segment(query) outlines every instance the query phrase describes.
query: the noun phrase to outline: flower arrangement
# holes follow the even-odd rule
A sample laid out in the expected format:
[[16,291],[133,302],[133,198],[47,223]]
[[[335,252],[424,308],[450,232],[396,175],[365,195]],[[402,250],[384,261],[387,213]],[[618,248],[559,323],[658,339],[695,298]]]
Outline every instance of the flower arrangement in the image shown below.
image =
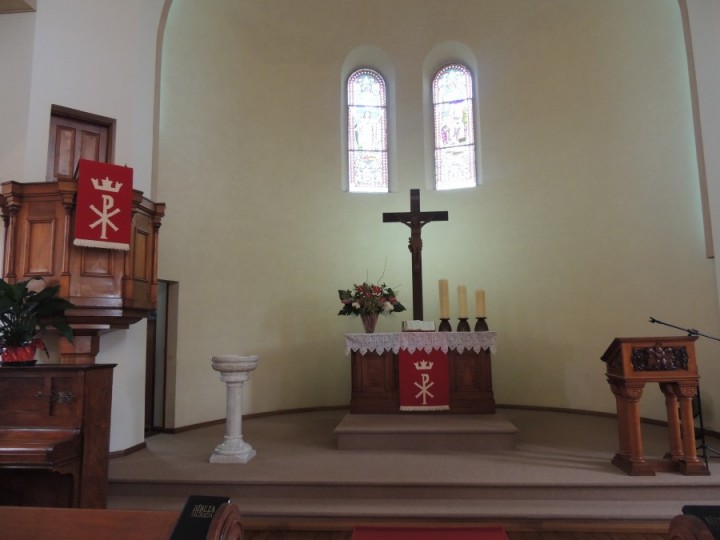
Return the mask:
[[376,284],[365,282],[361,284],[354,284],[352,290],[338,290],[339,298],[343,305],[338,315],[389,314],[396,312],[401,312],[406,310],[402,303],[398,300],[395,293],[392,288],[386,286],[384,283]]

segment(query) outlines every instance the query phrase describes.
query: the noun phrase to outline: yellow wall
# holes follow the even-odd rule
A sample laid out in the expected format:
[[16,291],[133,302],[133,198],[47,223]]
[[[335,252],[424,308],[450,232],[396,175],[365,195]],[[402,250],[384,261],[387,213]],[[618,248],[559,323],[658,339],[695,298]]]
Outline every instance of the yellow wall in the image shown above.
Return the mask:
[[[614,411],[600,356],[614,336],[678,335],[676,331],[648,323],[649,316],[711,331],[720,327],[713,262],[705,256],[686,57],[677,0],[489,0],[470,2],[459,0],[263,0],[213,3],[173,0],[163,41],[157,198],[169,207],[161,229],[160,278],[179,282],[176,426],[224,417],[224,387],[209,365],[213,354],[260,354],[260,363],[246,387],[246,412],[346,404],[349,400],[349,361],[343,353],[343,333],[361,331],[360,320],[338,316],[337,289],[378,277],[398,289],[410,312],[381,319],[378,331],[397,331],[403,319],[411,318],[411,278],[406,226],[382,223],[382,212],[408,210],[410,188],[420,188],[423,210],[449,210],[450,222],[429,224],[423,231],[425,319],[437,318],[437,279],[487,290],[488,324],[499,333],[493,371],[497,403]],[[428,192],[422,69],[429,54],[450,41],[469,49],[477,60],[484,184],[474,190]],[[352,195],[341,191],[341,72],[346,57],[363,44],[378,48],[393,62],[397,128],[396,194]],[[704,387],[714,388],[720,380],[715,342],[698,341]],[[647,389],[643,415],[664,418],[659,390]],[[720,416],[710,391],[703,394],[707,426]]]

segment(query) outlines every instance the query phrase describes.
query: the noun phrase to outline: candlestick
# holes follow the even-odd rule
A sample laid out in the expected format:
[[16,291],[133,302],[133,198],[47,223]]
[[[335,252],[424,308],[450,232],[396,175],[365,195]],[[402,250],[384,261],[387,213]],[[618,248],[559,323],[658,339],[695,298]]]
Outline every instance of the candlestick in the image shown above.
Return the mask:
[[459,320],[457,330],[459,332],[469,332],[470,328],[467,317],[463,318],[459,318]]
[[479,317],[476,319],[476,323],[473,331],[477,332],[488,331],[489,329],[487,322],[485,317]]
[[467,293],[466,286],[462,285],[457,287],[458,297],[458,318],[468,318],[468,312]]
[[441,318],[441,322],[438,328],[438,331],[443,332],[451,332],[452,328],[449,321],[449,318]]
[[449,319],[450,315],[449,308],[449,298],[448,279],[440,279],[439,282],[440,306],[440,319]]
[[476,302],[476,317],[481,318],[486,317],[485,306],[485,291],[481,289],[477,289],[475,292]]

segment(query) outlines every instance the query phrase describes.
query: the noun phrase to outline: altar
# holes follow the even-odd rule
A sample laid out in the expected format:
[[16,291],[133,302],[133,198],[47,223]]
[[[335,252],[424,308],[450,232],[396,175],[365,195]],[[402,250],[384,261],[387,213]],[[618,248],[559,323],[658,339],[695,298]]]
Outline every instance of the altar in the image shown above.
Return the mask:
[[[471,414],[492,414],[496,411],[492,385],[491,355],[496,349],[496,331],[481,332],[417,332],[358,334],[345,334],[345,352],[351,355],[351,375],[352,385],[350,407],[350,414],[410,414],[423,411],[436,413]],[[423,381],[430,385],[434,396],[442,391],[446,383],[448,392],[447,403],[439,406],[407,406],[401,404],[402,382],[401,358],[409,354],[410,360],[422,374],[422,379],[407,383],[416,397],[423,392]],[[429,376],[424,374],[438,354],[447,358],[447,381],[430,381]],[[415,361],[418,351],[422,358]]]

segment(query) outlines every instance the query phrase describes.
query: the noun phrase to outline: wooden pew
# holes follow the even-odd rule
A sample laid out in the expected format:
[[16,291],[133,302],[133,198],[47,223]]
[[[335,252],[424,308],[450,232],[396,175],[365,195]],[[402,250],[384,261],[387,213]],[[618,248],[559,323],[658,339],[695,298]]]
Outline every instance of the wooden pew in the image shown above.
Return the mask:
[[[0,507],[0,536],[5,540],[45,539],[62,540],[169,540],[181,513],[178,511],[107,510],[101,509],[18,507],[17,507]],[[235,504],[223,504],[216,512],[205,540],[243,540],[240,511]]]
[[670,523],[668,536],[669,540],[715,540],[714,536],[706,524],[697,516],[681,514],[674,517]]

